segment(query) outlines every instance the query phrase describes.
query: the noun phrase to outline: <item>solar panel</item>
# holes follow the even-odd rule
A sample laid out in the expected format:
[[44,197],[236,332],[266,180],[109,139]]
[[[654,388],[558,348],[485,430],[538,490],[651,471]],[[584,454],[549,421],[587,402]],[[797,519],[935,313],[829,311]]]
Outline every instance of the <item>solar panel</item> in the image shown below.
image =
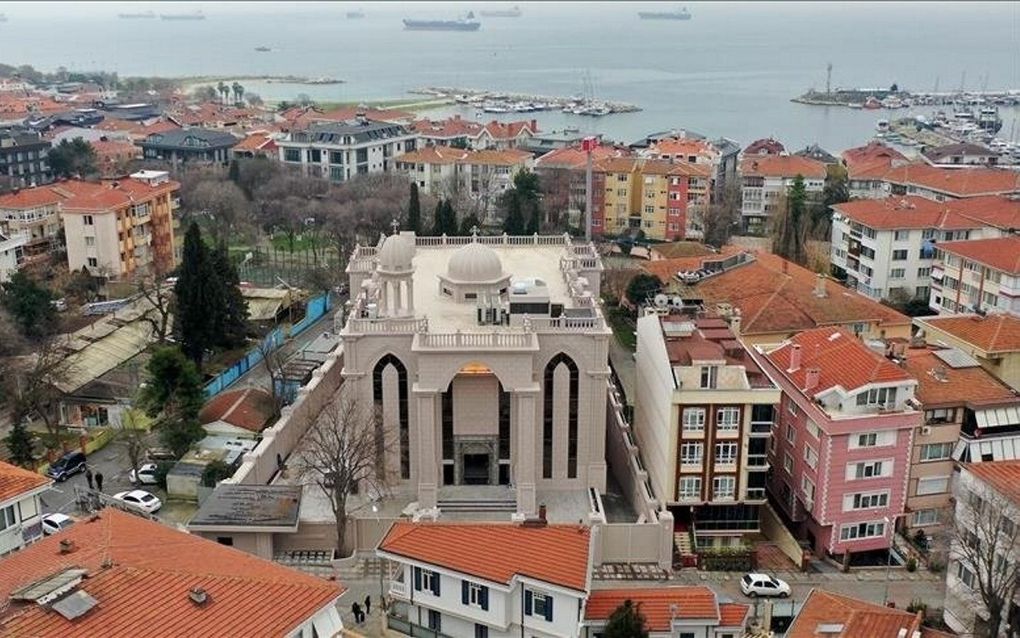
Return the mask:
[[11,599],[29,601],[43,604],[76,586],[89,571],[85,569],[73,568],[67,568],[16,590],[10,594]]
[[87,593],[81,590],[79,590],[52,604],[51,608],[59,613],[67,620],[73,620],[83,615],[97,605],[98,601]]
[[940,359],[953,369],[978,367],[979,363],[972,357],[961,350],[954,348],[935,351],[934,355]]

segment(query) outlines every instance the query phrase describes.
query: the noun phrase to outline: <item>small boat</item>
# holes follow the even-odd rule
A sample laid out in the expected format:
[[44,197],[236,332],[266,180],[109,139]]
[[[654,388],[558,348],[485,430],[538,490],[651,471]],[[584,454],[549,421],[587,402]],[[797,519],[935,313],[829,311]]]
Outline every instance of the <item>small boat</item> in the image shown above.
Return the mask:
[[360,10],[355,10],[346,12],[346,19],[361,19],[365,17],[364,11]]
[[264,46],[259,46],[254,48],[254,50],[258,52],[270,52],[271,48]]
[[161,14],[159,16],[161,20],[172,20],[176,21],[183,20],[203,20],[207,17],[199,10],[198,11],[187,13]]
[[476,31],[480,28],[481,24],[474,16],[473,12],[469,12],[466,16],[453,20],[424,20],[404,19],[403,22],[406,30],[455,31]]
[[149,11],[132,13],[119,13],[117,18],[124,19],[153,19],[157,16],[153,11]]
[[520,7],[515,5],[512,9],[504,10],[481,10],[479,14],[483,17],[494,18],[519,18],[522,14]]
[[850,102],[852,103],[848,103],[848,107],[852,109],[862,109],[864,105],[862,104],[864,103],[854,102]]
[[863,106],[864,109],[873,110],[882,108],[882,103],[878,99],[873,96],[869,96],[865,102]]
[[681,8],[681,9],[673,11],[661,11],[639,12],[638,14],[640,19],[645,20],[690,20],[691,16],[686,7]]
[[876,124],[876,130],[880,132],[888,132],[890,124],[888,120],[884,119],[880,119]]

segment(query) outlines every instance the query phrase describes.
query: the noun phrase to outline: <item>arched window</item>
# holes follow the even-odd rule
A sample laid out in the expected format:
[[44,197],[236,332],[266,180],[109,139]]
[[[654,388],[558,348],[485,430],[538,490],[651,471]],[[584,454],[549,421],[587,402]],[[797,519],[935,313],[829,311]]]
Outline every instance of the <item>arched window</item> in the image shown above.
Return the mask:
[[[378,361],[373,370],[373,401],[378,413],[382,414],[383,392],[383,376],[386,368],[392,365],[396,370],[398,377],[398,410],[400,471],[401,479],[410,479],[409,436],[408,393],[407,371],[405,366],[394,354],[387,354]],[[379,433],[377,441],[377,471],[379,476],[383,476],[385,471],[385,444],[383,436],[383,426],[381,418],[378,423]]]
[[568,478],[577,478],[578,418],[578,368],[574,361],[564,353],[559,353],[551,359],[545,368],[543,393],[544,397],[543,410],[543,437],[542,456],[543,478],[552,478],[553,458],[553,422],[555,394],[554,390],[555,372],[559,365],[566,365],[569,373],[567,474]]

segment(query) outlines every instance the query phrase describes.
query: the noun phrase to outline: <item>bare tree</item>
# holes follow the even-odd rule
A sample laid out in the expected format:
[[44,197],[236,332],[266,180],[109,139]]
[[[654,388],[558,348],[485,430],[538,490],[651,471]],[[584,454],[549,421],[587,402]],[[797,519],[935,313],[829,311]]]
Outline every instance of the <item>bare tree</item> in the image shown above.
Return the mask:
[[138,293],[147,301],[151,308],[147,309],[143,318],[151,327],[152,334],[160,345],[164,344],[173,327],[172,307],[173,297],[173,286],[163,284],[163,275],[158,273],[154,278],[140,277],[135,282]]
[[210,229],[217,240],[227,240],[248,216],[249,203],[242,189],[234,183],[221,177],[217,179],[204,179],[195,184],[188,194],[186,205],[190,211],[208,215]]
[[60,418],[59,413],[60,400],[65,396],[63,388],[72,376],[75,364],[73,358],[67,357],[66,336],[57,335],[35,343],[33,347],[34,353],[10,360],[10,374],[3,380],[8,386],[5,393],[12,407],[12,417],[17,420],[37,418],[42,421],[54,443],[57,439]]
[[273,420],[279,417],[285,398],[282,393],[284,378],[284,369],[286,362],[286,358],[280,347],[274,347],[269,339],[261,339],[257,347],[261,357],[261,362],[269,378],[268,389],[273,401]]
[[739,221],[740,215],[740,185],[734,182],[726,185],[719,194],[716,200],[709,205],[696,208],[691,212],[694,227],[699,227],[703,234],[703,242],[718,247],[727,243]]
[[377,411],[358,402],[347,385],[341,389],[335,400],[324,407],[315,424],[311,427],[303,440],[301,454],[302,462],[301,473],[305,480],[318,486],[329,500],[335,518],[337,538],[336,550],[340,556],[346,555],[345,532],[349,516],[348,501],[350,495],[360,492],[382,494],[390,481],[383,461],[393,438],[386,430]]
[[125,445],[131,469],[137,478],[142,456],[146,448],[146,440],[149,432],[142,426],[143,414],[134,408],[130,408],[124,411],[121,422],[121,428],[118,432],[118,437]]
[[968,586],[956,588],[959,594],[970,599],[965,601],[983,622],[975,621],[974,635],[995,638],[1002,636],[1013,638],[1018,635],[1018,626],[1009,617],[1009,610],[1016,594],[1020,575],[1020,514],[1012,502],[991,489],[972,489],[982,484],[974,482],[967,491],[960,490],[957,496],[956,518],[952,534],[950,556],[956,575]]

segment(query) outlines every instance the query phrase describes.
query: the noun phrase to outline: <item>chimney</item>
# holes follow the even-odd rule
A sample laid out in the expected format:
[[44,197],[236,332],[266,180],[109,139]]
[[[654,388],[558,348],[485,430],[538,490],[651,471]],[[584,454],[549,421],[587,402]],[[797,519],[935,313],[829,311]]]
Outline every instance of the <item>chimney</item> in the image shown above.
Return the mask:
[[547,513],[546,506],[544,503],[539,505],[538,512],[538,518],[543,522],[547,522]]
[[59,550],[61,554],[67,554],[72,553],[75,549],[75,544],[73,540],[67,539],[62,539],[60,542],[60,550]]
[[816,277],[816,282],[814,291],[814,295],[819,298],[823,298],[827,297],[827,293],[825,285],[825,277],[819,272]]
[[202,587],[192,587],[188,593],[189,598],[196,606],[203,606],[208,602],[209,598],[208,594]]
[[801,346],[798,344],[793,344],[791,347],[790,359],[788,372],[794,372],[800,369],[801,363]]
[[734,308],[730,317],[729,325],[731,330],[737,338],[741,335],[742,317],[739,308]]
[[820,379],[820,369],[816,367],[811,367],[806,370],[806,377],[804,391],[810,391],[817,387]]
[[531,119],[530,122],[530,126],[532,133],[534,133],[538,132],[537,120],[535,119]]

